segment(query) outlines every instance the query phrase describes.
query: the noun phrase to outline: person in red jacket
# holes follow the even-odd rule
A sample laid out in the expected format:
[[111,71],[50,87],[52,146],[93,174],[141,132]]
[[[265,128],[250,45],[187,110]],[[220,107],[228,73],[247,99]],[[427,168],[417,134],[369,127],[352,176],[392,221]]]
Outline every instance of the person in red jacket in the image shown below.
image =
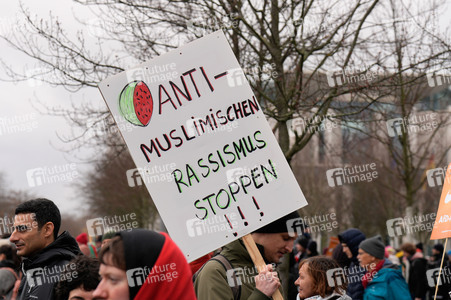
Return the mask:
[[99,255],[101,281],[92,296],[97,299],[114,300],[132,299],[137,300],[162,299],[196,300],[192,280],[190,268],[182,252],[166,233],[162,233],[142,229],[120,232],[106,245],[102,249]]

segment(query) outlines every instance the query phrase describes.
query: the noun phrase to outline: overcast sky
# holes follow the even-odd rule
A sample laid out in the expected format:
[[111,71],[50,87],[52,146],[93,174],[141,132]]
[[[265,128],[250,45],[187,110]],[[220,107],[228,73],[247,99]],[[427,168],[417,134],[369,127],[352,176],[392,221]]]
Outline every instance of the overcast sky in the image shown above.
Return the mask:
[[[73,184],[76,180],[80,180],[89,166],[81,163],[58,149],[64,147],[63,143],[57,138],[56,133],[67,133],[71,130],[63,118],[42,115],[33,107],[39,101],[50,106],[68,106],[71,100],[83,99],[87,101],[98,102],[99,105],[105,105],[99,92],[95,88],[87,89],[77,93],[70,93],[62,88],[52,87],[45,83],[33,80],[16,83],[0,81],[0,88],[2,92],[0,103],[0,143],[1,147],[0,164],[0,172],[4,174],[9,188],[20,190],[27,190],[38,196],[49,198],[59,206],[62,212],[69,213],[80,213],[85,207],[81,204],[83,199],[77,194]],[[73,30],[77,29],[77,23],[73,20],[72,13],[67,7],[73,6],[72,1],[28,1],[21,1],[32,11],[43,17],[47,17],[50,10],[70,25]],[[18,69],[31,71],[37,66],[36,62],[21,55],[0,41],[2,59]],[[1,1],[0,6],[0,28],[2,32],[11,30],[11,24],[15,24],[15,17],[19,10],[18,1]],[[56,172],[59,181],[51,183],[46,182]],[[0,70],[0,78],[5,78],[4,70]],[[58,6],[53,5],[58,2]]]
[[[39,196],[45,197],[55,201],[62,211],[66,213],[78,213],[84,210],[82,193],[76,193],[73,183],[77,180],[81,180],[84,173],[90,166],[81,163],[58,149],[64,147],[56,135],[56,130],[60,133],[69,132],[70,128],[62,118],[41,115],[32,107],[38,100],[50,106],[64,106],[69,105],[71,100],[82,101],[88,101],[100,105],[105,105],[99,91],[94,88],[86,89],[76,93],[70,93],[62,88],[51,87],[38,81],[31,80],[26,82],[14,83],[0,81],[0,88],[2,92],[0,103],[0,144],[1,148],[0,163],[0,172],[5,175],[8,187],[14,189],[27,190]],[[85,17],[90,15],[86,9],[67,0],[51,1],[22,0],[23,5],[43,18],[47,18],[50,10],[62,20],[66,29],[73,30],[80,29],[80,25],[73,18],[72,11]],[[13,50],[0,40],[1,54],[2,58],[18,69],[32,68],[36,63]],[[19,10],[17,1],[0,1],[0,31],[11,30],[10,25],[15,23],[15,17]],[[54,183],[46,183],[49,174],[56,171],[62,181]],[[449,26],[450,5],[448,0],[448,11],[440,21],[440,26]],[[4,70],[0,70],[0,77],[5,79]],[[78,179],[69,180],[73,175],[77,175]]]

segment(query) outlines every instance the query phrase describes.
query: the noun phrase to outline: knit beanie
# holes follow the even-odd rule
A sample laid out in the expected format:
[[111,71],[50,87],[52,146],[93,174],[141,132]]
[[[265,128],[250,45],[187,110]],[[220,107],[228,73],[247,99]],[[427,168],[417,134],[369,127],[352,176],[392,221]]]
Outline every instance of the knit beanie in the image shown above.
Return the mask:
[[81,244],[85,244],[85,246],[88,242],[88,237],[87,233],[83,233],[79,234],[76,238],[76,241]]
[[373,256],[379,259],[384,259],[385,251],[385,246],[382,241],[381,235],[377,235],[377,236],[372,237],[365,240],[360,243],[359,248],[363,250],[372,256]]
[[274,221],[254,231],[256,233],[283,233],[288,232],[288,228],[287,221],[298,218],[300,218],[300,215],[296,212],[298,211],[295,211]]

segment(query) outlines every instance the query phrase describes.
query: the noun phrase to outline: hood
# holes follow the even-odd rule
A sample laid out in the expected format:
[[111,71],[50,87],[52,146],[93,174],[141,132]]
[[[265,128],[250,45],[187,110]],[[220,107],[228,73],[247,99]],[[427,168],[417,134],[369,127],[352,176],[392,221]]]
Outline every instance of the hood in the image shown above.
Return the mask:
[[384,269],[391,269],[398,270],[399,268],[399,266],[395,264],[393,264],[390,260],[386,259],[385,259],[381,270]]
[[388,280],[387,277],[388,275],[393,276],[389,278],[394,278],[402,280],[405,280],[403,276],[401,271],[398,266],[391,263],[390,261],[386,260],[383,266],[383,268],[379,270],[373,278],[372,282],[385,282]]
[[171,299],[192,300],[196,300],[192,279],[191,271],[185,257],[181,251],[166,233],[158,233],[153,231],[141,229],[136,229],[129,231],[124,231],[116,234],[121,236],[124,244],[127,277],[129,281],[129,285],[130,299],[140,300],[153,299]]
[[24,258],[23,263],[23,267],[25,271],[32,268],[48,266],[53,264],[59,261],[69,261],[77,255],[81,254],[80,250],[76,241],[67,231],[64,231],[56,240],[46,247],[32,256],[28,258]]
[[346,243],[348,247],[351,251],[353,258],[356,258],[358,254],[359,245],[362,241],[366,239],[366,236],[358,229],[352,228],[345,231],[338,235],[339,241],[340,239],[340,243]]

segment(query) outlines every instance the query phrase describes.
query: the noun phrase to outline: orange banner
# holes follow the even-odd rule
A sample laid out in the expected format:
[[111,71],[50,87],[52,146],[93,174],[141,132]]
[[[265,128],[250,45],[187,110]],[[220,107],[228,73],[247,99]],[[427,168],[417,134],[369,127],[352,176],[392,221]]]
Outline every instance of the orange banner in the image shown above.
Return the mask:
[[431,236],[431,240],[442,239],[446,238],[451,237],[451,164],[449,164],[447,168],[446,175],[444,182],[437,214],[436,219]]

